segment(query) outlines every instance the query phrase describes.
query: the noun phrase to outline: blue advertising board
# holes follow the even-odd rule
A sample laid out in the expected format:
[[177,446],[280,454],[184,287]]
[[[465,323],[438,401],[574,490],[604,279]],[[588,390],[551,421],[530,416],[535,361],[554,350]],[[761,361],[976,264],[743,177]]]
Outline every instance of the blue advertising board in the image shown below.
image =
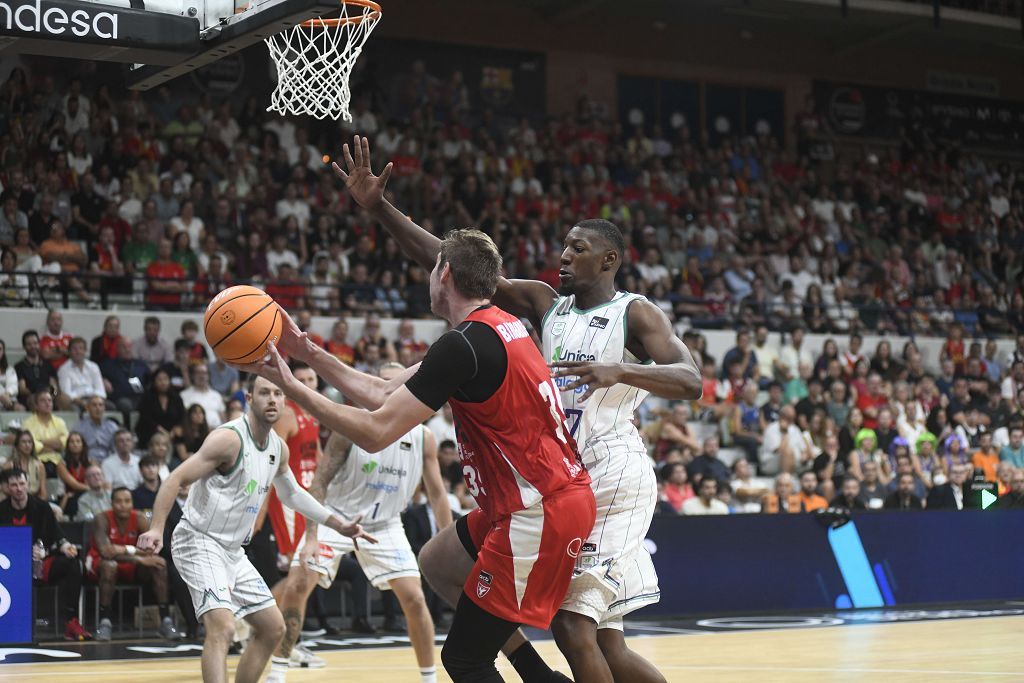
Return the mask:
[[834,609],[941,603],[1024,599],[1024,546],[1014,540],[1024,536],[1024,510],[855,513],[851,522],[832,530],[810,515],[735,515],[715,517],[656,517],[648,537],[663,594],[659,604],[642,610],[639,615],[687,615],[738,612]]
[[28,527],[0,527],[0,644],[15,643],[28,643],[32,641],[32,529]]

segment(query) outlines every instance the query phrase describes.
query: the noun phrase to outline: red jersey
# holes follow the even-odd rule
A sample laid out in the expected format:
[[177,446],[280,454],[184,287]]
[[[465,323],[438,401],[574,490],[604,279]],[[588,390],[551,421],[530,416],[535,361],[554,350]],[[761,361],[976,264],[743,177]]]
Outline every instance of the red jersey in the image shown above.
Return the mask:
[[541,355],[525,327],[517,318],[494,306],[475,310],[465,320],[486,324],[498,334],[507,352],[507,371],[501,386],[485,402],[473,403],[450,399],[464,475],[470,492],[487,518],[493,522],[512,513],[532,507],[545,498],[568,488],[590,485],[590,478],[580,461],[561,406],[558,390]]
[[318,420],[311,415],[304,412],[299,406],[289,399],[285,403],[294,412],[297,423],[297,433],[286,441],[290,453],[289,464],[296,479],[303,488],[307,489],[312,482],[318,463],[320,425]]
[[[118,527],[117,521],[112,510],[108,510],[103,513],[107,516],[108,529],[107,534],[109,542],[116,545],[135,546],[139,535],[138,520],[138,511],[133,509],[130,513],[125,531],[121,531]],[[103,559],[99,552],[95,539],[93,539],[86,560],[86,572],[90,577],[95,579],[98,572],[99,566]],[[134,579],[136,564],[129,562],[118,562],[118,578],[125,581],[130,581]]]
[[68,359],[67,354],[72,335],[63,331],[57,335],[53,335],[47,331],[40,336],[39,346],[41,355],[49,349],[56,349],[61,351],[65,354],[54,358],[49,361],[55,370],[59,369]]
[[[290,400],[286,400],[286,405],[292,409],[297,421],[297,432],[286,441],[289,451],[289,465],[300,486],[305,489],[312,483],[318,463],[317,457],[319,452],[319,422]],[[289,508],[284,507],[277,496],[276,491],[272,489],[268,501],[268,517],[280,552],[285,555],[292,555],[301,545],[306,529],[305,518]]]
[[[157,281],[185,280],[185,271],[178,263],[171,261],[154,261],[146,268],[146,277]],[[147,298],[149,304],[163,306],[175,306],[181,304],[181,294],[174,292],[159,292],[150,288]]]

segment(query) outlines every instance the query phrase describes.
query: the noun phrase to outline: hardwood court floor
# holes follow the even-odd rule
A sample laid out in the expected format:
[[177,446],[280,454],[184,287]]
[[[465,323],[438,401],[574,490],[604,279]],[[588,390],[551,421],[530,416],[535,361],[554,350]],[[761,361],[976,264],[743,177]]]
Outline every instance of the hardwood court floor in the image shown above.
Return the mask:
[[[1024,681],[1024,649],[1021,644],[1024,617],[996,617],[922,622],[640,637],[630,639],[630,646],[658,665],[669,681],[683,683],[741,681],[778,682],[864,681],[869,680],[934,682]],[[0,665],[0,681],[82,681],[168,683],[200,680],[198,658],[140,661],[118,660],[112,661]],[[329,666],[320,670],[291,670],[289,683],[350,682],[391,683],[419,681],[411,650],[407,648],[321,652]],[[539,652],[566,673],[568,668],[551,641],[538,643]],[[502,673],[509,682],[519,680],[504,660],[499,660]],[[233,673],[237,658],[231,658],[228,669]],[[441,673],[439,680],[450,680]]]

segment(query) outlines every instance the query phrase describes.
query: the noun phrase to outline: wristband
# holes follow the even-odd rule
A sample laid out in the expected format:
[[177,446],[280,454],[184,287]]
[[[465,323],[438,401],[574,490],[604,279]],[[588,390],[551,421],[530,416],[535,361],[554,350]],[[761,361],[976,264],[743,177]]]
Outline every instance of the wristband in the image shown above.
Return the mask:
[[126,553],[130,556],[131,556],[135,555],[137,550],[136,546],[128,545],[126,545],[125,548]]

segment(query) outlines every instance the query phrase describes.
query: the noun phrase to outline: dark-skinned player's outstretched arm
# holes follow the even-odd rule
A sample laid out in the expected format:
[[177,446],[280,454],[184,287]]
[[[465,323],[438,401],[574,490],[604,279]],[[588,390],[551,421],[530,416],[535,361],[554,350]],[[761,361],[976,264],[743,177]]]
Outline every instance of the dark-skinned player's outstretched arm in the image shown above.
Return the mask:
[[[333,168],[337,176],[341,178],[355,201],[370,213],[395,238],[403,252],[428,271],[432,270],[439,255],[441,240],[417,224],[390,203],[383,195],[392,169],[392,164],[388,163],[379,175],[374,175],[371,169],[369,143],[365,137],[355,136],[351,150],[347,143],[343,148],[343,156],[347,171],[335,162]],[[544,282],[528,280],[510,280],[501,277],[493,300],[494,304],[514,315],[528,319],[538,331],[543,316],[557,298],[557,292]]]
[[[674,334],[670,322],[661,310],[648,301],[638,301],[629,307],[627,348],[641,360],[651,360],[655,364],[645,365],[621,363],[563,362],[554,364],[556,376],[577,376],[572,387],[589,384],[588,394],[599,388],[621,383],[632,385],[664,398],[694,400],[701,397],[701,380],[699,371],[689,350]],[[368,139],[355,135],[352,148],[344,144],[343,156],[347,171],[334,162],[334,171],[344,182],[353,199],[373,216],[395,238],[403,252],[429,271],[434,268],[442,241],[418,225],[389,202],[384,194],[393,166],[389,162],[378,176],[372,172]],[[541,331],[543,317],[559,296],[547,283],[531,280],[511,280],[501,277],[493,302],[511,314],[528,319],[536,330]]]

